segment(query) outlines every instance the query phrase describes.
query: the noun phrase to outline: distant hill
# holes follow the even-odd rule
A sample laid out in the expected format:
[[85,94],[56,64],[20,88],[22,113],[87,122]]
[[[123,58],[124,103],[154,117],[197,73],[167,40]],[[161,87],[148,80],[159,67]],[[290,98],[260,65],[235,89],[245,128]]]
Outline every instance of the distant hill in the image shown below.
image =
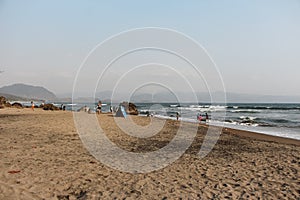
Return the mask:
[[34,99],[30,99],[26,98],[13,95],[10,94],[0,93],[0,98],[2,96],[6,98],[6,100],[11,101],[23,101],[36,100]]
[[[180,97],[181,102],[193,102],[196,98],[200,102],[210,102],[211,98],[210,94],[206,92],[198,92],[194,93],[184,92],[175,92],[175,94],[164,92],[158,92],[153,94],[145,93],[140,93],[132,95],[130,101],[137,103],[142,102],[146,103],[147,102],[178,102],[177,97]],[[300,96],[296,94],[295,96],[266,95],[244,94],[226,92],[226,102],[229,103],[300,103]],[[224,102],[224,94],[221,92],[213,92],[212,94],[214,98],[214,102]],[[103,92],[98,92],[97,95],[98,99],[110,99],[112,93],[108,91]],[[127,96],[123,94],[115,94],[115,99],[122,100],[122,96]]]
[[14,85],[6,86],[0,88],[0,93],[5,93],[3,94],[11,95],[27,99],[31,99],[33,100],[37,99],[42,100],[51,100],[56,99],[56,95],[45,88],[40,86],[34,86],[23,84],[12,84]]
[[[149,102],[164,103],[176,102],[178,101],[177,97],[180,98],[180,102],[193,102],[197,100],[204,103],[206,102],[211,103],[211,97],[209,93],[205,92],[197,92],[193,93],[189,92],[174,92],[174,94],[167,92],[143,93],[134,93],[128,100],[128,93],[125,91],[121,93],[114,93],[111,91],[98,91],[95,95],[95,99],[90,94],[90,97],[84,93],[75,94],[78,95],[74,97],[76,102],[88,102],[101,100],[104,102],[108,102],[112,101],[115,103],[124,101],[128,101],[136,103],[151,103]],[[227,92],[226,95],[226,102],[229,103],[300,103],[300,95],[296,94],[293,96],[267,95],[246,94]],[[214,96],[214,103],[224,103],[224,92],[214,92],[210,94]],[[71,100],[72,94],[60,95],[63,96],[70,97],[65,99]]]

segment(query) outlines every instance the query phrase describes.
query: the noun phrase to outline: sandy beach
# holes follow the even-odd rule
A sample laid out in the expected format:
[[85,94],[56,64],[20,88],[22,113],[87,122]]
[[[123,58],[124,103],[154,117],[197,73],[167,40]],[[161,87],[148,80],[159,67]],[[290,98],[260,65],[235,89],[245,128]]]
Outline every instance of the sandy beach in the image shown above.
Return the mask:
[[[181,199],[299,199],[300,193],[300,141],[270,136],[225,128],[213,150],[204,158],[200,159],[197,154],[200,148],[207,130],[207,126],[189,123],[184,123],[186,134],[189,134],[190,128],[198,127],[197,134],[192,144],[184,154],[173,163],[162,169],[148,173],[127,173],[113,169],[101,163],[88,152],[82,143],[75,127],[72,112],[66,111],[51,111],[9,108],[0,109],[0,158],[0,199]],[[163,147],[173,138],[178,129],[180,122],[168,120],[162,130],[157,135],[143,139],[126,135],[115,123],[111,114],[100,114],[98,119],[108,138],[124,150],[138,153],[143,152],[154,151]],[[146,117],[132,116],[134,123],[145,126],[151,121]]]

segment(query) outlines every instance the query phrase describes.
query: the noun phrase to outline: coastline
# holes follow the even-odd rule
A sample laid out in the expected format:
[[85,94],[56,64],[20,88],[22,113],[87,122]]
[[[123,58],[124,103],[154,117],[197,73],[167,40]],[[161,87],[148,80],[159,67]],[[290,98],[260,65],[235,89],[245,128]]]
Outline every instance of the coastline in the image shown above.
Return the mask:
[[[205,198],[230,198],[234,199],[243,198],[286,198],[295,199],[299,194],[298,182],[300,169],[299,164],[300,145],[298,140],[277,137],[225,128],[213,150],[204,158],[200,159],[197,154],[201,146],[207,130],[207,125],[183,122],[185,133],[189,134],[190,127],[198,127],[196,136],[192,144],[178,160],[162,169],[148,173],[132,174],[116,170],[106,166],[97,160],[85,149],[74,126],[73,113],[68,111],[52,111],[8,108],[0,110],[0,136],[1,142],[0,153],[1,159],[0,172],[0,199],[14,199],[18,198],[31,199],[68,199],[84,198],[88,199],[107,198],[133,198],[146,199],[151,197],[172,199],[177,198],[189,199]],[[154,151],[166,145],[175,135],[180,125],[177,120],[167,120],[163,130],[153,137],[144,139],[135,138],[127,135],[116,125],[111,114],[101,114],[97,116],[101,126],[106,132],[109,139],[125,150],[138,153],[143,152]],[[150,118],[138,116],[131,116],[133,121],[142,126],[147,126],[150,122]],[[125,124],[127,120],[120,118]]]
[[[263,133],[245,130],[223,126],[223,131],[221,132],[228,134],[232,134],[237,135],[243,137],[247,137],[252,139],[256,139],[264,141],[276,142],[280,143],[289,144],[300,145],[300,140],[293,138],[286,137],[274,135]],[[198,122],[180,121],[183,123],[197,124],[206,128],[210,126],[212,127],[216,127],[220,128],[222,126],[210,125],[204,122],[200,123]],[[167,119],[169,120],[176,121],[176,119],[168,118]],[[156,118],[164,120],[164,118],[158,117],[156,117]],[[140,116],[143,117],[147,117],[145,116]]]
[[300,140],[294,139],[295,138],[290,138],[278,136],[270,135],[262,133],[247,131],[245,131],[237,129],[228,128],[224,128],[224,133],[232,134],[237,135],[241,137],[245,137],[253,139],[255,139],[263,141],[275,142],[285,144],[291,144],[295,145],[300,146]]

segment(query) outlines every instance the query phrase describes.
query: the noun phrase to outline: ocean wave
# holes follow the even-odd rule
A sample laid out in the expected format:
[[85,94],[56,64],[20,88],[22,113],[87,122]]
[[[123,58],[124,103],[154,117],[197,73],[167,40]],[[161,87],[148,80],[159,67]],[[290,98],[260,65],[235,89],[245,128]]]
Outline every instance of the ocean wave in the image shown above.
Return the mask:
[[267,122],[260,118],[252,116],[241,116],[237,118],[229,119],[227,118],[225,121],[226,123],[234,125],[238,125],[256,127],[276,127],[277,125],[270,122]]
[[183,110],[198,111],[203,112],[211,112],[226,111],[227,106],[211,105],[191,105],[188,107],[180,107],[181,110]]
[[229,112],[234,113],[259,113],[261,112],[257,110],[253,110],[250,109],[246,110],[232,110]]
[[268,119],[268,121],[275,123],[281,123],[279,124],[287,123],[291,123],[291,121],[286,119]]
[[248,116],[250,117],[246,116],[240,116],[239,118],[243,120],[254,120],[258,118],[256,117]]
[[267,109],[274,110],[300,110],[300,108],[298,107],[271,107]]
[[173,108],[176,107],[180,107],[180,105],[176,104],[174,104],[172,105],[169,106]]
[[264,106],[246,106],[240,105],[238,106],[228,106],[229,109],[240,109],[245,110],[249,109],[262,110],[300,110],[300,107],[298,106],[290,106],[292,107],[284,106],[270,106],[272,105]]
[[78,104],[72,103],[66,105],[70,106],[76,106]]

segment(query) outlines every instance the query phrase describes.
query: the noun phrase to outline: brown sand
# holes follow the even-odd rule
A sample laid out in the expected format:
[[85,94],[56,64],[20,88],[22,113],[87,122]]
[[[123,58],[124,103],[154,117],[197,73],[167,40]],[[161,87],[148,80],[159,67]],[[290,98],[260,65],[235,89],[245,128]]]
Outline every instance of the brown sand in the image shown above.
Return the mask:
[[[299,199],[300,193],[300,141],[268,136],[230,129],[225,129],[213,150],[205,158],[200,159],[197,154],[207,130],[205,125],[199,126],[197,136],[191,146],[182,157],[167,167],[150,173],[136,174],[121,172],[108,167],[97,161],[83,146],[74,126],[72,112],[34,110],[28,109],[0,109],[0,137],[1,141],[0,152],[0,199],[181,199]],[[158,135],[145,139],[139,139],[125,135],[114,123],[113,118],[108,113],[98,116],[104,130],[109,132],[108,137],[114,142],[124,149],[133,152],[144,152],[157,150],[167,144],[175,135],[180,122],[168,120],[166,126]],[[132,117],[137,124],[144,125],[149,124],[149,118],[143,117]],[[189,133],[189,127],[198,125],[186,123],[186,132]]]

